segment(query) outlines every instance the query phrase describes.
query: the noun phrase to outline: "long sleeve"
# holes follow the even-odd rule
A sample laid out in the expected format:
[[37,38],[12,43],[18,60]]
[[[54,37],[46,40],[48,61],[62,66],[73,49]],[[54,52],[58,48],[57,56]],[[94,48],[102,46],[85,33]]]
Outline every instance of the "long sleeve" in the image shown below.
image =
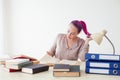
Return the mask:
[[49,52],[50,55],[53,56],[55,55],[57,44],[57,42],[59,35],[58,35],[52,45],[48,52]]
[[85,61],[85,54],[88,53],[89,49],[89,44],[86,44],[84,40],[83,43],[80,49],[78,54],[78,58],[82,61]]

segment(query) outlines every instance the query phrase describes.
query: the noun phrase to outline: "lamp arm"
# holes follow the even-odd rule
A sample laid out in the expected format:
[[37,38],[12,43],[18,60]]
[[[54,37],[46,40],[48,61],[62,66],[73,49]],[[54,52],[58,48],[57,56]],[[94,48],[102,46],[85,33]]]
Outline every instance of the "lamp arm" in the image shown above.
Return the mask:
[[104,35],[107,40],[111,43],[113,50],[113,55],[115,55],[115,48],[113,44],[109,38],[105,35]]

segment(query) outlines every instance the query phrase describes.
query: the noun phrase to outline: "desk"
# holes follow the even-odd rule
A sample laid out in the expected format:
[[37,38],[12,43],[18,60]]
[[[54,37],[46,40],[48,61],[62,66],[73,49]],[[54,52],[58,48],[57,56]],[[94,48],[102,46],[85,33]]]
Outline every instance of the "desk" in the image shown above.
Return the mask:
[[35,74],[29,74],[20,72],[16,72],[10,73],[4,70],[2,66],[0,66],[0,80],[120,80],[120,76],[107,75],[93,74],[86,74],[85,71],[85,63],[80,63],[81,67],[80,65],[81,69],[80,67],[81,72],[81,76],[79,77],[53,77],[53,70],[52,72],[53,68],[54,67],[50,67],[48,71],[43,72]]

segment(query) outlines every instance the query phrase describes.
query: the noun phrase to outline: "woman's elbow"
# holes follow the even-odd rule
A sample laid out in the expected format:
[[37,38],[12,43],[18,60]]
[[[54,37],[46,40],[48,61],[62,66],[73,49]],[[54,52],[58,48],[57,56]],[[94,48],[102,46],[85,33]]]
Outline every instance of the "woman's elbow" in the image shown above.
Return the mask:
[[83,62],[85,62],[85,59],[79,59]]

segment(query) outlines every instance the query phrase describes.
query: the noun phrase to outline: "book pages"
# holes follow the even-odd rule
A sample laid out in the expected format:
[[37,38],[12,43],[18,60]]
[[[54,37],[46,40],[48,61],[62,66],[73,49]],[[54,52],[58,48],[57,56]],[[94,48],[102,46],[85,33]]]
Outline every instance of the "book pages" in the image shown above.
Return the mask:
[[60,60],[54,57],[51,57],[51,56],[47,54],[45,55],[40,59],[40,63],[43,64],[53,65],[56,64],[63,64],[76,65],[80,65],[80,62],[76,60],[64,60],[66,59]]
[[51,57],[51,56],[47,54],[43,56],[40,60],[40,64],[44,64],[53,65],[56,63],[58,63],[60,60],[54,57]]

